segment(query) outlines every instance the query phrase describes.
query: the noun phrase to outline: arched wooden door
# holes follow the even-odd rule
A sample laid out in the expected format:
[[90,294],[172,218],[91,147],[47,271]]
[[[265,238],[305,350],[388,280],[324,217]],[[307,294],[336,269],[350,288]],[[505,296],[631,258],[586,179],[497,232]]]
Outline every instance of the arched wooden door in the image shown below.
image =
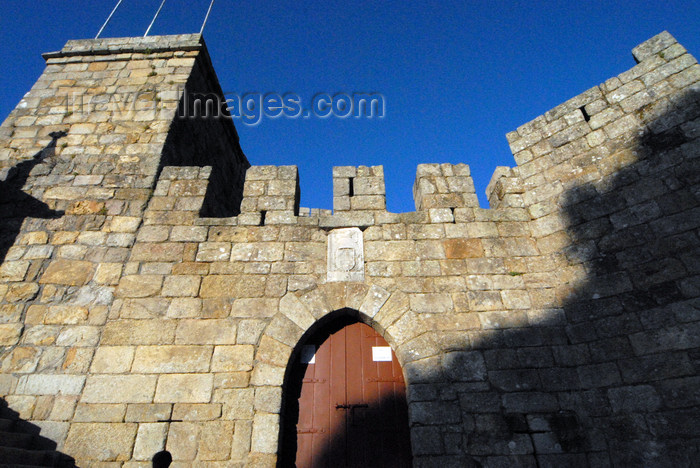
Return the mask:
[[305,368],[298,401],[298,418],[296,426],[296,464],[297,468],[344,467],[411,467],[411,455],[405,387],[402,371],[394,353],[384,339],[371,327],[360,322],[350,324],[333,332],[319,344],[307,344],[302,349],[299,365]]

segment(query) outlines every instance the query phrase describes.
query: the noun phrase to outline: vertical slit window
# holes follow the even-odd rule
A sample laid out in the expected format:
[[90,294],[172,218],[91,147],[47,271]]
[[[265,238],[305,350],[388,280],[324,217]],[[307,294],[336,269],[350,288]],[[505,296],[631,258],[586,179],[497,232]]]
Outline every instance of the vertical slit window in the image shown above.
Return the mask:
[[579,109],[581,112],[586,122],[590,121],[590,116],[587,112],[585,108],[585,106],[581,106]]

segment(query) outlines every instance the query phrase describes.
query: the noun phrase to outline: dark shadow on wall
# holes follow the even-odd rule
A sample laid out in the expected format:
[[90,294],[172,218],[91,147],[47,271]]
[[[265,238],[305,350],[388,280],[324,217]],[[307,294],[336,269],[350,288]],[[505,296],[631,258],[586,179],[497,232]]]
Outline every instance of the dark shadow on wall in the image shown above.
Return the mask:
[[212,170],[200,215],[204,217],[227,217],[239,215],[243,193],[243,187],[246,170],[251,166],[240,146],[239,137],[227,108],[226,100],[207,56],[198,58],[179,102],[176,116],[171,125],[165,144],[156,180],[164,166],[211,166]]
[[[570,264],[581,264],[587,273],[586,278],[568,291],[567,298],[557,300],[561,307],[548,310],[537,323],[514,312],[501,328],[474,332],[459,345],[438,335],[436,341],[445,354],[403,365],[408,386],[414,463],[416,467],[675,467],[698,466],[700,451],[700,218],[700,92],[690,92],[671,102],[660,113],[658,104],[640,109],[637,116],[645,122],[643,133],[612,143],[607,149],[634,161],[603,180],[582,184],[564,194],[561,200],[572,244],[563,253]],[[286,380],[279,467],[293,466],[294,411],[289,411],[289,404],[295,397]]]
[[0,244],[0,264],[4,261],[8,250],[14,243],[20,231],[24,219],[29,217],[33,218],[56,219],[62,216],[64,212],[50,209],[47,204],[24,192],[23,188],[33,168],[39,164],[55,164],[55,150],[58,140],[67,134],[63,132],[54,132],[50,134],[52,140],[48,145],[34,155],[32,159],[23,161],[11,168],[4,181],[0,180]]
[[171,465],[172,461],[172,456],[169,451],[165,450],[158,452],[153,456],[152,461],[152,468],[167,468]]
[[630,142],[621,142],[612,152],[632,151],[634,162],[611,176],[609,181],[586,184],[564,195],[564,207],[573,244],[566,253],[570,263],[582,263],[589,273],[584,285],[573,292],[565,304],[567,338],[587,365],[579,366],[578,371],[583,389],[569,406],[578,408],[587,426],[597,428],[600,437],[605,440],[614,466],[693,466],[700,458],[700,343],[700,132],[700,91],[689,91],[664,103],[654,103],[637,111],[637,117],[648,125]]
[[9,408],[6,401],[0,397],[0,466],[15,467],[28,466],[39,466],[61,468],[76,468],[75,460],[67,455],[57,451],[55,442],[40,435],[41,428],[19,418],[19,414]]

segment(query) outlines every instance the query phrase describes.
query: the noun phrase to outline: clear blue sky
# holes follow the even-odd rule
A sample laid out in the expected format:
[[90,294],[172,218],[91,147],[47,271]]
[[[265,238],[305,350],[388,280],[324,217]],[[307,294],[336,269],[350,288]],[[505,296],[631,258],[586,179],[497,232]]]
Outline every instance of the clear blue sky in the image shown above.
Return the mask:
[[[496,165],[515,165],[504,135],[566,100],[634,66],[630,48],[666,29],[695,55],[700,54],[700,1],[469,1],[249,0],[217,0],[204,35],[222,87],[227,92],[296,92],[307,102],[318,92],[379,92],[386,97],[386,113],[384,119],[288,119],[264,119],[255,127],[236,121],[244,151],[252,164],[298,164],[301,178],[302,207],[332,208],[331,168],[340,165],[384,165],[389,209],[394,212],[413,211],[411,191],[417,163],[462,162],[470,164],[482,205],[486,206],[483,192]],[[0,17],[0,116],[3,120],[41,73],[44,65],[40,53],[60,49],[67,40],[94,37],[117,0],[3,0]],[[197,33],[210,0],[168,0],[151,34]],[[125,0],[102,37],[143,35],[161,0]]]

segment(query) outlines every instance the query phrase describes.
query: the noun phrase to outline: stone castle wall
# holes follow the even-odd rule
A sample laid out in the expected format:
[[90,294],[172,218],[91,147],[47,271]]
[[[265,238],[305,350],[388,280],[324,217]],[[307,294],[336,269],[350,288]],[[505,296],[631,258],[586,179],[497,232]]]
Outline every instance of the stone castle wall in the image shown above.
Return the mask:
[[[200,36],[70,42],[60,53],[48,54],[46,72],[0,128],[2,247],[0,298],[0,392],[9,408],[82,466],[146,467],[159,449],[171,451],[175,466],[274,466],[278,458],[286,369],[307,336],[320,324],[349,313],[377,329],[394,349],[405,371],[414,466],[691,466],[700,448],[698,392],[700,283],[700,65],[666,32],[632,50],[638,65],[507,134],[517,167],[497,169],[487,191],[491,209],[479,208],[468,165],[420,164],[414,185],[415,213],[387,213],[383,169],[379,167],[335,167],[333,173],[334,211],[300,209],[296,166],[249,166],[228,119],[181,119],[176,116],[191,92],[221,92]],[[69,93],[104,95],[154,89],[142,98],[143,108],[127,114],[111,99],[89,114],[67,111],[60,101]],[[347,276],[329,261],[328,237],[348,227],[360,230],[362,267]]]

